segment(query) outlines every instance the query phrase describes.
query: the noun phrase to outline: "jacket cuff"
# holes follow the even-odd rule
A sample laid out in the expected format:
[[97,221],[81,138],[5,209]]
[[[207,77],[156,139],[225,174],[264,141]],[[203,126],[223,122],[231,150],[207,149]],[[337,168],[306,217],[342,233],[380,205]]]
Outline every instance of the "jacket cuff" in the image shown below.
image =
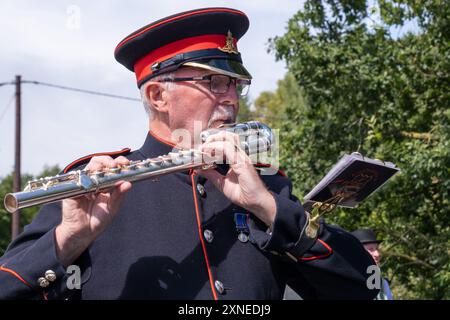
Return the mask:
[[[70,294],[66,284],[69,276],[64,267],[59,261],[56,254],[55,228],[52,228],[40,238],[32,245],[9,261],[2,265],[3,271],[7,270],[14,279],[16,288],[18,283],[22,282],[23,287],[33,291],[44,299],[59,298],[65,298]],[[83,276],[80,280],[83,281]]]
[[305,213],[301,204],[271,191],[276,203],[276,213],[275,220],[272,226],[272,233],[267,228],[252,221],[249,224],[250,232],[250,236],[254,243],[256,243],[260,249],[271,252],[275,254],[284,254],[289,253],[297,257],[300,256],[313,246],[316,241],[316,237],[312,238],[308,237],[305,231],[309,221],[309,214]]

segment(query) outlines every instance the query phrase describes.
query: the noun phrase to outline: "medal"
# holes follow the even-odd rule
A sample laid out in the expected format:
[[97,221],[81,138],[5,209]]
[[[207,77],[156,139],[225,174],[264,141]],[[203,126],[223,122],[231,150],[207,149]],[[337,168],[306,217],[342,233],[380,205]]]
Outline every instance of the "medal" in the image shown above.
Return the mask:
[[239,241],[243,242],[244,243],[248,241],[248,235],[242,232],[240,233],[239,233],[238,237]]
[[242,243],[246,243],[249,239],[249,228],[247,222],[249,214],[239,213],[235,213],[234,218],[234,220],[236,225],[236,229],[238,233],[238,240],[242,242]]

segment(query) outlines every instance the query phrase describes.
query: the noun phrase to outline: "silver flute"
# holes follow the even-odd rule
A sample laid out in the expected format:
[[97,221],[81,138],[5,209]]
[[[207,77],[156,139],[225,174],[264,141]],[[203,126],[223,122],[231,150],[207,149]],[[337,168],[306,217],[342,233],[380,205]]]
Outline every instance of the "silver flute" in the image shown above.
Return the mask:
[[[127,165],[106,169],[99,171],[77,170],[51,177],[47,177],[29,181],[23,191],[14,193],[8,193],[4,199],[4,204],[7,211],[11,213],[22,208],[54,202],[82,195],[104,191],[116,185],[117,181],[128,181],[133,182],[148,179],[154,179],[162,175],[194,169],[205,169],[217,167],[216,159],[206,156],[203,152],[193,149],[188,150],[179,150],[154,158],[149,158],[144,160],[132,161]],[[229,124],[213,129],[202,131],[200,137],[203,143],[209,136],[226,131],[238,134],[241,146],[247,155],[258,155],[272,150],[275,144],[274,137],[271,129],[265,124],[253,121],[236,124]]]

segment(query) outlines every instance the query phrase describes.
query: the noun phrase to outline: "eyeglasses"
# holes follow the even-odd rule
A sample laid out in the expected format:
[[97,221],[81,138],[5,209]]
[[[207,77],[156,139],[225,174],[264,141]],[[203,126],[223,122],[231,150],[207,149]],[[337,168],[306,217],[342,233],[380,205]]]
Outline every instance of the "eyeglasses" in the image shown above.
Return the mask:
[[210,85],[210,91],[215,94],[223,94],[227,93],[232,83],[235,87],[239,96],[246,96],[249,90],[251,80],[243,79],[233,78],[229,76],[218,74],[212,74],[199,77],[190,77],[168,78],[164,78],[157,81],[160,82],[173,82],[196,81],[208,81]]

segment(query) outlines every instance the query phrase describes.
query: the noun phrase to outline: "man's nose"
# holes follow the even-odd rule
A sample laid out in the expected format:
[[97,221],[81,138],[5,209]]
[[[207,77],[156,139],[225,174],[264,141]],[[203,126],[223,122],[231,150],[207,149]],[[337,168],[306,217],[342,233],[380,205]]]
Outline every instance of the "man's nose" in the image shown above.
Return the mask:
[[234,84],[230,84],[230,86],[227,92],[219,96],[219,103],[221,104],[228,105],[232,105],[237,111],[239,104],[239,96],[237,92],[236,86]]
[[374,250],[373,253],[374,257],[376,257],[378,259],[380,256],[380,252],[378,250]]

